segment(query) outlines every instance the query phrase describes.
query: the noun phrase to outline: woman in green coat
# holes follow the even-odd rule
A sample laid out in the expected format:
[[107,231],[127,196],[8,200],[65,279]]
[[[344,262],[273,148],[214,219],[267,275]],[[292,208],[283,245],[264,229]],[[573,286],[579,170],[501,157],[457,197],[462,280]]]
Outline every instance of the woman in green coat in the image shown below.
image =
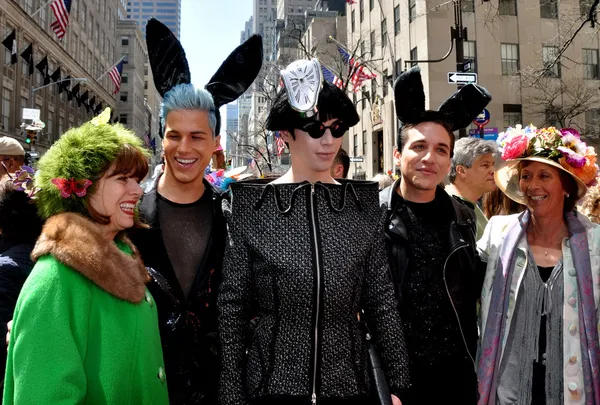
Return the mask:
[[15,310],[9,346],[3,399],[4,405],[79,404],[160,405],[169,404],[155,304],[145,285],[148,280],[147,272],[135,248],[122,232],[133,226],[142,226],[136,219],[135,206],[142,193],[139,183],[148,171],[147,155],[136,136],[119,124],[109,125],[106,111],[101,116],[64,134],[41,159],[35,181],[40,190],[35,197],[40,215],[47,220],[32,254],[36,263],[20,294]]

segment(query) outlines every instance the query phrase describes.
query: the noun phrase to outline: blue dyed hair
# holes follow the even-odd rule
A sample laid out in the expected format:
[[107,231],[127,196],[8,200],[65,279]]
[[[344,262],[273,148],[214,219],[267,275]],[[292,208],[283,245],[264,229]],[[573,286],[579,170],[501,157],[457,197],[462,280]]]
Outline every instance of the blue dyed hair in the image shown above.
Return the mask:
[[180,110],[205,110],[209,112],[209,125],[213,133],[213,137],[216,136],[215,131],[217,123],[216,110],[212,95],[206,89],[197,89],[191,84],[179,84],[167,92],[164,97],[161,107],[161,113],[160,120],[164,131],[166,119],[168,112]]

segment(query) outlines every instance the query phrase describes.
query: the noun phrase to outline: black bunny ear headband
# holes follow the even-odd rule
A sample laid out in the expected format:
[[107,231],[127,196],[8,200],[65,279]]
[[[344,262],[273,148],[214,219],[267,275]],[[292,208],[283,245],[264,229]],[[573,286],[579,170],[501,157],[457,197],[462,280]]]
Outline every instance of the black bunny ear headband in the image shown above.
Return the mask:
[[[490,93],[484,88],[475,84],[469,84],[459,90],[442,103],[435,115],[439,115],[439,119],[450,124],[452,131],[465,128],[482,112],[492,99]],[[431,114],[426,115],[430,118],[426,118],[425,96],[419,67],[414,67],[399,76],[394,85],[394,90],[396,114],[403,125],[410,124],[414,125],[430,120]]]
[[[216,109],[217,124],[215,130],[215,135],[219,135],[221,119],[219,111],[220,107],[237,99],[248,89],[257,76],[262,66],[263,55],[262,38],[258,35],[253,35],[230,54],[204,88],[212,95]],[[180,42],[170,30],[158,20],[153,18],[148,21],[146,28],[146,42],[155,85],[158,91],[163,98],[172,88],[180,84],[191,84],[191,78],[188,63],[183,49]]]

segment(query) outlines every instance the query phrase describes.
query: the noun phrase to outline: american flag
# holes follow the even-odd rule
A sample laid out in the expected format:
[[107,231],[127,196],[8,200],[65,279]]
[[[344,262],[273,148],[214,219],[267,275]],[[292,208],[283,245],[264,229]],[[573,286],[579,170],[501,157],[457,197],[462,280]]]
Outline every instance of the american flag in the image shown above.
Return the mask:
[[148,133],[145,133],[143,137],[142,137],[144,144],[147,148],[150,148],[151,146],[150,132],[146,132]]
[[66,35],[67,28],[69,21],[69,15],[71,7],[71,0],[55,0],[50,6],[56,20],[51,24],[51,27],[54,31],[57,37],[61,39]]
[[323,76],[325,80],[331,83],[337,87],[341,89],[343,89],[343,83],[342,79],[341,79],[325,66],[321,66],[322,68]]
[[275,140],[277,148],[277,155],[279,156],[282,154],[286,147],[285,142],[278,131],[276,131],[275,134]]
[[115,89],[112,94],[116,94],[120,91],[121,79],[123,67],[123,60],[122,60],[109,71],[109,75],[111,79],[115,85]]
[[356,0],[346,0],[347,4],[350,4],[351,5],[355,4]]
[[350,78],[350,82],[352,83],[354,92],[358,92],[364,81],[367,80],[374,79],[377,75],[374,73],[366,72],[363,64],[361,64],[359,60],[350,56],[350,54],[344,49],[338,45],[337,47],[340,54],[345,64],[349,64]]

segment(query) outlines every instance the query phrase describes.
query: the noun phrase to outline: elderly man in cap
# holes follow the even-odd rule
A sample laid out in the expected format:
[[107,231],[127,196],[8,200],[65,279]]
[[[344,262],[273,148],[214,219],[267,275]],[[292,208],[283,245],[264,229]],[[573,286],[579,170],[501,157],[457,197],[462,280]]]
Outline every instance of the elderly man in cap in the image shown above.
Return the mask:
[[[25,162],[25,150],[16,139],[5,136],[0,138],[0,160],[6,170],[2,175],[15,173]],[[4,170],[0,170],[1,173]]]

